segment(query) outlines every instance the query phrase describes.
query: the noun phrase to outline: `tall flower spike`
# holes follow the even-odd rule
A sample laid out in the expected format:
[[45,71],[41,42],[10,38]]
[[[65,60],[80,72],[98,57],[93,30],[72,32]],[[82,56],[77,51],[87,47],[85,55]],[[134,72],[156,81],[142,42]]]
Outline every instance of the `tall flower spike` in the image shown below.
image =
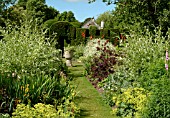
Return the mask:
[[168,72],[168,64],[165,64],[165,68]]
[[166,61],[170,60],[169,59],[168,54],[168,50],[166,50]]

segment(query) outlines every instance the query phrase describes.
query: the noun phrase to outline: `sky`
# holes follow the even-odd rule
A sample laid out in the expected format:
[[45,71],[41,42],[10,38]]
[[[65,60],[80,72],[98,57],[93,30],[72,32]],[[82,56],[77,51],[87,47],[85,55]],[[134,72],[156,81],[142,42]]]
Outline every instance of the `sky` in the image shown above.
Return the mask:
[[108,5],[105,4],[107,3],[103,3],[102,0],[96,0],[96,2],[90,4],[89,5],[88,0],[46,0],[46,4],[49,6],[51,6],[58,10],[61,13],[65,11],[72,11],[74,13],[75,17],[78,21],[83,22],[86,18],[93,17],[96,19],[98,16],[99,15],[107,11],[112,11],[114,9],[115,5],[112,5],[114,4],[108,6]]

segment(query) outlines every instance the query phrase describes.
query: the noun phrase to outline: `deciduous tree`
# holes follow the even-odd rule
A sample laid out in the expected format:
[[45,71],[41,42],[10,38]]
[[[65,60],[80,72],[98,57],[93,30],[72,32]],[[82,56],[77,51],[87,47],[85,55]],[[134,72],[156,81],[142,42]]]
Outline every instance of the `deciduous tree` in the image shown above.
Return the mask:
[[[163,32],[166,32],[170,26],[170,1],[168,0],[103,0],[103,2],[105,2],[108,4],[116,4],[116,8],[113,13],[114,19],[114,25],[122,27],[125,27],[129,25],[133,26],[135,24],[139,24],[139,26],[143,27],[145,26],[149,28],[151,31],[156,26],[161,26]],[[89,0],[89,2],[93,2],[96,0]]]

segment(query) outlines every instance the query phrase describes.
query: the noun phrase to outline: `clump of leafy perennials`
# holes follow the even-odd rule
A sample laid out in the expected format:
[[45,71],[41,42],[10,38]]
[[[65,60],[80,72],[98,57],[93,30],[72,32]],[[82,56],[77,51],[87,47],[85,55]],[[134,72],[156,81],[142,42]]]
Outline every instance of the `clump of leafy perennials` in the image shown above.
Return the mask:
[[[74,116],[75,112],[74,106],[70,106],[73,102],[74,95],[73,94],[74,88],[70,86],[69,81],[70,83],[70,78],[64,77],[61,73],[67,74],[68,71],[66,66],[63,62],[61,56],[60,51],[56,49],[52,42],[49,42],[50,39],[45,37],[45,32],[38,26],[31,22],[26,22],[19,27],[12,28],[9,26],[6,27],[6,29],[0,28],[0,32],[2,32],[3,38],[0,42],[0,102],[0,113],[7,113],[11,115],[13,111],[17,105],[22,103],[26,105],[34,106],[38,103],[47,104],[53,105],[58,113],[60,108],[60,114],[70,114],[70,116]],[[68,103],[64,102],[66,101],[71,101]]]
[[89,57],[87,58],[90,59],[89,64],[86,63],[87,66],[88,64],[87,74],[88,72],[89,78],[90,80],[95,87],[97,87],[97,84],[103,80],[110,74],[114,72],[114,68],[113,67],[116,63],[117,62],[116,57],[117,56],[115,50],[114,46],[108,41],[110,40],[98,39],[93,39],[95,40],[91,40],[88,42],[84,52],[85,57]]
[[[93,80],[94,78],[94,80],[93,84],[97,84],[97,83],[102,81],[103,80],[108,77],[108,75],[114,72],[114,68],[113,68],[117,61],[116,58],[117,55],[116,55],[114,50],[110,50],[108,46],[107,47],[107,43],[110,41],[108,40],[106,40],[103,46],[104,47],[97,47],[97,51],[101,52],[100,56],[98,58],[97,54],[93,59],[91,66],[91,76],[89,77],[93,78],[90,80]],[[98,43],[100,44],[100,40]]]

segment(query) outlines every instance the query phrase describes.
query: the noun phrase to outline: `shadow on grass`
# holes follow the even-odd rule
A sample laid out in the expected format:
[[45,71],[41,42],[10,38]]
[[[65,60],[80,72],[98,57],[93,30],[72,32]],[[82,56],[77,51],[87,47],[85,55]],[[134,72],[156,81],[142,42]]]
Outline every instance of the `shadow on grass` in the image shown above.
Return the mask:
[[84,73],[80,71],[76,71],[75,69],[75,72],[69,72],[71,73],[67,74],[73,78],[84,77]]
[[75,118],[87,118],[85,117],[90,116],[89,111],[84,109],[80,109],[80,112],[78,117]]
[[75,98],[75,100],[79,103],[80,103],[89,99],[88,97],[84,97],[80,95],[77,95]]
[[[80,108],[80,113],[78,114],[79,116],[75,118],[85,118],[89,116],[90,116],[89,111],[88,109],[84,109]],[[75,100],[78,102],[76,103],[80,103],[87,100],[88,98],[89,97],[77,96],[76,95]]]
[[83,65],[82,64],[78,64],[74,65],[74,63],[72,67],[82,67]]

